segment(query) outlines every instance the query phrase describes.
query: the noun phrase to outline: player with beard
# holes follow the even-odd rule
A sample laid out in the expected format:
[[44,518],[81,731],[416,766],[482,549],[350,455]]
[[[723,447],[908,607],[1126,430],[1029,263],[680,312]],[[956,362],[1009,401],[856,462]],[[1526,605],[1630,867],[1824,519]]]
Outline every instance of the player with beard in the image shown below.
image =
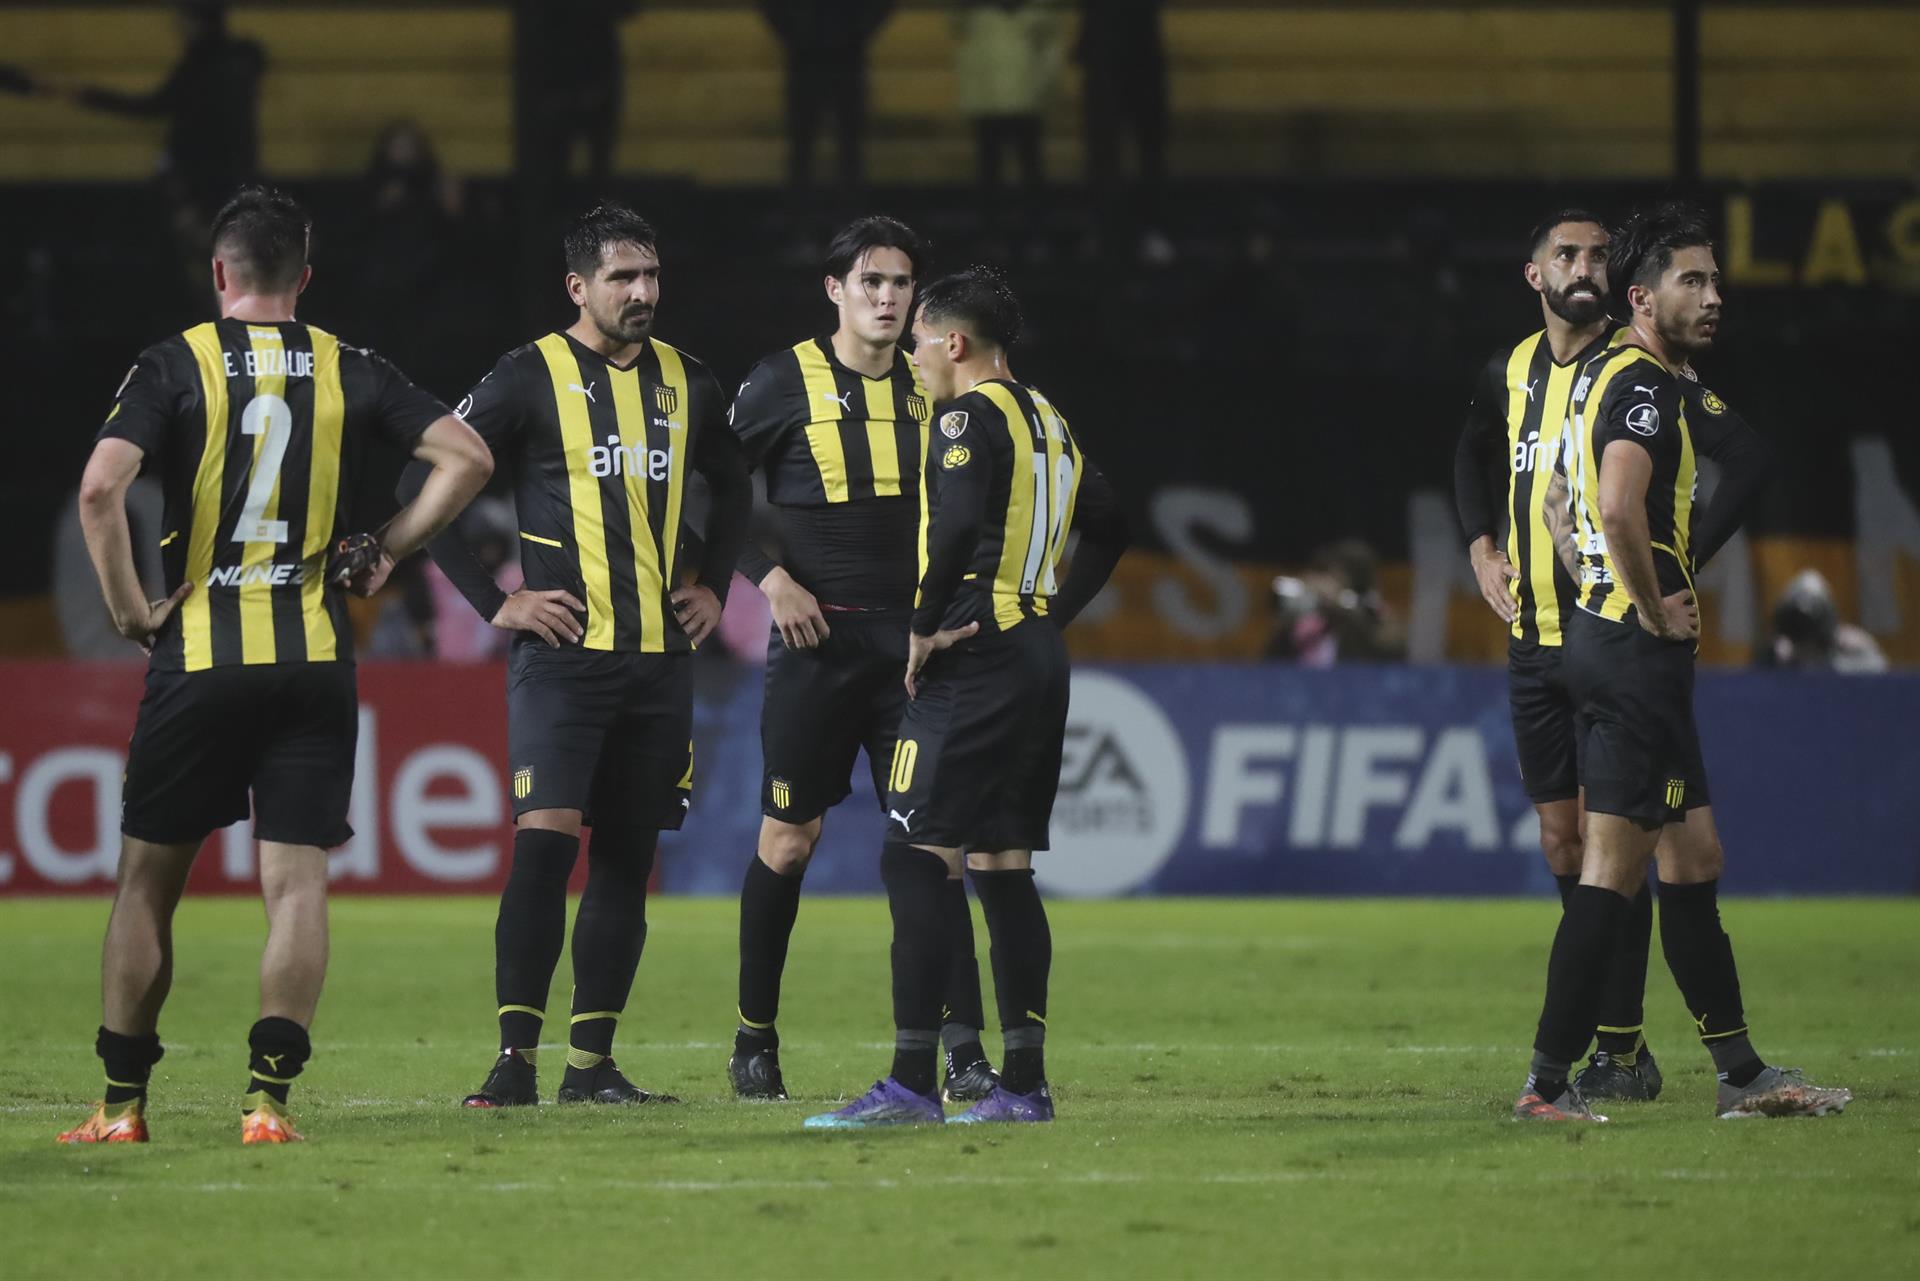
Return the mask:
[[[1477,583],[1492,610],[1509,624],[1509,701],[1521,774],[1539,819],[1542,849],[1564,904],[1580,877],[1582,826],[1573,706],[1562,668],[1563,619],[1573,600],[1572,544],[1564,475],[1557,466],[1568,403],[1583,364],[1628,334],[1607,315],[1610,235],[1596,214],[1568,208],[1537,223],[1524,276],[1541,297],[1544,329],[1495,355],[1482,372],[1455,457],[1456,500]],[[1645,887],[1635,896],[1627,934],[1610,960],[1595,1054],[1578,1079],[1586,1097],[1649,1100],[1659,1095],[1663,1079],[1643,1036],[1644,991],[1653,917],[1651,895]],[[1705,563],[1734,533],[1757,494],[1767,467],[1767,449],[1742,418],[1696,381],[1689,367],[1684,391],[1696,422],[1695,446],[1723,469],[1720,486],[1696,525],[1696,565]],[[1502,514],[1509,530],[1504,551],[1493,540]],[[1495,488],[1505,488],[1505,513],[1496,510]]]
[[[751,482],[727,423],[725,395],[707,368],[650,334],[661,286],[654,230],[629,209],[603,204],[575,220],[565,239],[566,288],[579,313],[573,325],[505,355],[459,407],[513,477],[525,586],[505,593],[456,531],[429,545],[435,561],[482,616],[514,636],[508,664],[508,749],[516,827],[512,869],[502,897],[495,936],[500,1055],[469,1107],[496,1107],[536,1103],[536,1057],[549,989],[566,931],[566,893],[584,825],[592,827],[588,873],[572,936],[574,983],[567,1066],[559,1102],[639,1103],[666,1099],[636,1088],[613,1064],[611,1043],[646,941],[646,895],[659,830],[679,828],[692,798],[692,650],[716,626],[750,512]],[[688,467],[707,479],[712,500],[691,582],[677,562]]]
[[1702,214],[1686,205],[1669,205],[1635,216],[1617,238],[1615,280],[1624,291],[1630,324],[1621,341],[1588,362],[1575,386],[1563,450],[1578,570],[1573,608],[1564,618],[1566,682],[1576,704],[1586,818],[1581,880],[1568,894],[1549,960],[1547,990],[1527,1082],[1513,1108],[1517,1120],[1601,1120],[1567,1074],[1592,1037],[1614,954],[1652,861],[1658,862],[1663,952],[1720,1077],[1715,1115],[1725,1118],[1829,1114],[1851,1102],[1850,1090],[1811,1085],[1795,1070],[1767,1065],[1750,1042],[1732,947],[1721,926],[1716,895],[1723,857],[1706,803],[1707,781],[1692,705],[1698,618],[1692,590],[1696,456],[1683,370],[1713,344],[1722,312],[1719,271]]

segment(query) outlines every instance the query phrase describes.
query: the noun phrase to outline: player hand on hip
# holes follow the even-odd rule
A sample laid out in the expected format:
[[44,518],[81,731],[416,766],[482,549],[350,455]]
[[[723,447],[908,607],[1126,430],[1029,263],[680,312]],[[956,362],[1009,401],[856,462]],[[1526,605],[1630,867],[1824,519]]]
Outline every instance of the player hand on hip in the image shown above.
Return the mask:
[[716,628],[721,618],[723,607],[717,595],[711,588],[698,584],[677,588],[670,596],[677,619],[692,643],[697,646]]
[[1520,575],[1503,552],[1494,546],[1490,538],[1483,536],[1474,542],[1470,548],[1470,560],[1477,584],[1486,602],[1503,622],[1511,623],[1517,615],[1517,604],[1508,585]]
[[934,653],[947,649],[959,641],[975,635],[980,630],[977,620],[957,629],[940,630],[928,637],[910,632],[908,657],[905,676],[905,687],[910,699],[917,698],[916,678]]
[[1688,641],[1696,639],[1700,633],[1698,607],[1692,590],[1685,589],[1662,599],[1664,619],[1661,626],[1656,627],[1642,614],[1640,618],[1641,626],[1662,639],[1673,641]]
[[114,619],[115,628],[122,636],[139,644],[142,650],[150,654],[154,645],[154,638],[175,609],[193,590],[192,582],[184,582],[168,598],[148,603],[144,609],[124,619],[118,617]]
[[782,568],[776,566],[762,580],[760,587],[771,609],[772,617],[788,649],[814,648],[823,643],[831,632],[814,595],[800,585]]
[[558,647],[564,642],[577,643],[584,633],[576,615],[585,612],[584,606],[571,594],[563,590],[531,590],[523,588],[510,594],[491,620],[492,625],[503,630],[533,632],[552,647]]

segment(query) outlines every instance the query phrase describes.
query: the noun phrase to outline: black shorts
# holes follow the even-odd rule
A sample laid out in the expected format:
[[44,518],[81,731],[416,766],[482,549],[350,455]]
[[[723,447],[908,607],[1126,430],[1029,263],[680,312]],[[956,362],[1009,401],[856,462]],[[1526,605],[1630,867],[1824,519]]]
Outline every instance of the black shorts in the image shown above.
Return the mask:
[[685,653],[605,652],[568,646],[555,649],[527,633],[519,633],[510,651],[507,676],[508,756],[514,814],[549,809],[581,810],[585,823],[677,831],[690,807],[692,788],[692,655]]
[[250,792],[256,839],[331,849],[353,836],[348,817],[353,781],[358,720],[355,668],[350,661],[217,667],[197,672],[150,670],[130,745],[122,801],[122,831],[130,837],[160,844],[198,843],[214,831],[248,817]]
[[1628,817],[1648,828],[1682,820],[1687,811],[1711,804],[1693,705],[1695,657],[1691,643],[1659,640],[1632,621],[1616,622],[1573,609],[1565,625],[1565,673],[1577,705],[1581,742],[1581,766],[1587,811]]
[[761,721],[763,759],[762,814],[790,823],[809,823],[850,794],[852,773],[859,750],[865,747],[877,803],[884,804],[897,729],[906,700],[903,683],[909,618],[903,613],[866,615],[834,611],[827,616],[830,635],[817,649],[788,650],[776,629],[770,638]]
[[934,656],[922,672],[917,697],[906,704],[890,772],[888,840],[987,851],[1048,849],[1050,818],[1060,779],[1071,673],[1061,632],[1046,620],[1029,620],[1007,632],[961,644]]
[[1519,766],[1528,798],[1537,805],[1576,798],[1580,785],[1574,700],[1563,677],[1563,646],[1548,646],[1517,638],[1510,641],[1508,668],[1509,704]]

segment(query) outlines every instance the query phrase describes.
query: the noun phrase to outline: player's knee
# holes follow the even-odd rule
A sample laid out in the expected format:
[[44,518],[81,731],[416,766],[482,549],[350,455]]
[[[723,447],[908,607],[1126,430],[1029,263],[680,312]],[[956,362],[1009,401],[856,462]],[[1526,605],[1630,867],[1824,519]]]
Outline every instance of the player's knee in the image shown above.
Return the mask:
[[1550,871],[1554,876],[1577,875],[1581,872],[1584,852],[1583,842],[1577,829],[1566,831],[1553,830],[1543,827],[1541,834],[1541,848]]
[[260,852],[260,876],[263,898],[271,912],[279,904],[317,897],[324,901],[327,883],[327,857],[323,851],[306,847],[278,847],[264,843]]
[[817,845],[820,830],[817,825],[798,825],[769,821],[762,829],[758,853],[762,862],[775,872],[785,877],[803,874]]

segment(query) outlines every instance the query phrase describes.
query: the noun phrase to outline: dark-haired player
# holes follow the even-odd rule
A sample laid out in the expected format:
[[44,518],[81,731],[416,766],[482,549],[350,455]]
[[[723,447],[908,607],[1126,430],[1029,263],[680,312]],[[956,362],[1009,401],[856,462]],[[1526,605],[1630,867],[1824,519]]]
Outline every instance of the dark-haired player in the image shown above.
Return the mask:
[[[573,325],[506,354],[460,406],[513,477],[525,586],[504,593],[455,530],[431,543],[435,561],[485,619],[514,634],[508,665],[508,752],[517,829],[512,867],[501,901],[495,937],[500,1054],[469,1107],[499,1107],[537,1102],[536,1059],[548,991],[565,937],[566,892],[584,824],[592,827],[588,874],[571,938],[574,981],[567,1065],[559,1102],[641,1103],[657,1098],[628,1081],[610,1057],[615,1028],[630,991],[646,936],[646,895],[660,829],[679,829],[692,797],[692,650],[716,625],[750,511],[750,480],[725,420],[725,394],[703,365],[650,335],[660,291],[660,262],[653,228],[629,209],[604,204],[575,219],[565,239],[566,288],[579,313]],[[688,468],[706,477],[713,498],[690,586],[676,562]]]
[[[1456,497],[1477,581],[1491,608],[1512,627],[1508,665],[1511,715],[1522,776],[1539,818],[1542,848],[1563,902],[1579,881],[1582,851],[1574,708],[1562,666],[1563,620],[1573,598],[1565,482],[1557,462],[1571,393],[1584,363],[1629,333],[1607,315],[1609,234],[1597,215],[1568,208],[1549,215],[1534,227],[1525,278],[1541,296],[1544,328],[1494,357],[1482,371],[1456,455]],[[1610,961],[1594,1057],[1577,1078],[1585,1097],[1645,1100],[1657,1097],[1663,1081],[1643,1034],[1644,993],[1652,923],[1652,895],[1645,887],[1635,897],[1627,931]],[[1720,488],[1696,525],[1696,566],[1707,562],[1739,526],[1766,470],[1766,447],[1738,415],[1694,380],[1689,368],[1686,394],[1695,414],[1697,445],[1724,469]],[[1506,550],[1497,548],[1492,537],[1501,518],[1507,522]],[[1504,513],[1496,510],[1495,487],[1505,488]]]
[[1574,388],[1564,454],[1578,572],[1573,609],[1565,617],[1565,676],[1578,710],[1587,818],[1581,882],[1569,893],[1550,956],[1547,990],[1526,1085],[1513,1107],[1518,1120],[1599,1120],[1567,1075],[1593,1034],[1608,965],[1651,861],[1658,859],[1662,950],[1719,1074],[1716,1116],[1824,1115],[1845,1108],[1850,1091],[1808,1084],[1797,1071],[1766,1065],[1750,1042],[1731,943],[1721,927],[1716,894],[1723,857],[1706,800],[1705,768],[1693,712],[1694,655],[1699,626],[1692,588],[1696,448],[1682,370],[1713,343],[1721,316],[1720,276],[1703,216],[1687,205],[1668,205],[1633,218],[1615,243],[1616,284],[1624,289],[1630,327],[1622,342],[1591,360]]
[[[107,1073],[103,1105],[61,1142],[147,1142],[144,1108],[151,1069],[163,1053],[156,1026],[172,980],[171,921],[199,846],[212,831],[253,813],[269,932],[261,964],[261,1012],[248,1037],[251,1078],[243,1105],[243,1143],[298,1141],[285,1109],[290,1086],[304,1066],[328,957],[326,849],[346,842],[358,720],[356,682],[342,588],[370,592],[386,563],[371,554],[342,571],[328,556],[342,543],[369,440],[376,435],[412,453],[426,474],[418,497],[396,516],[381,536],[388,557],[406,556],[453,519],[491,474],[489,451],[469,428],[382,359],[294,318],[297,299],[312,275],[307,263],[310,217],[287,195],[247,187],[221,208],[212,225],[212,276],[221,316],[146,349],[123,382],[83,475],[80,503],[83,532],[116,629],[152,656],[125,774],[118,884],[102,957],[104,1014],[95,1045]],[[166,600],[145,599],[132,555],[124,498],[137,475],[152,470],[164,487]]]
[[[806,868],[822,834],[825,811],[847,796],[858,751],[866,749],[876,800],[884,804],[898,721],[906,701],[902,683],[915,590],[923,503],[922,469],[930,423],[930,400],[909,358],[899,349],[926,249],[911,228],[892,218],[870,215],[844,226],[828,249],[824,287],[840,318],[835,331],[771,355],[751,370],[733,407],[733,423],[752,464],[764,472],[769,500],[779,514],[780,559],[749,540],[740,567],[766,595],[773,614],[762,715],[763,816],[757,853],[749,863],[741,893],[738,1023],[729,1069],[736,1096],[785,1099],[776,1025],[781,980]],[[945,887],[953,952],[941,1035],[946,1047],[946,1095],[955,1100],[982,1098],[997,1080],[981,1046],[982,999],[967,892],[957,873]]]
[[[914,320],[915,362],[940,409],[927,460],[928,521],[906,671],[907,704],[889,771],[889,830],[881,862],[894,924],[892,963],[896,1045],[891,1072],[851,1105],[807,1120],[809,1129],[943,1122],[934,1084],[940,1008],[952,952],[945,886],[964,864],[971,873],[988,925],[1005,1054],[1000,1083],[957,1121],[1038,1123],[1054,1116],[1043,1060],[1052,938],[1033,875],[1032,853],[1044,849],[1061,770],[1070,670],[1061,631],[1104,584],[1125,547],[1127,532],[1111,488],[1082,452],[1065,419],[1040,391],[1006,378],[1006,353],[1020,333],[1020,308],[1004,281],[978,268],[937,281],[925,288]],[[1082,535],[1065,583],[1055,577],[1070,530]]]

